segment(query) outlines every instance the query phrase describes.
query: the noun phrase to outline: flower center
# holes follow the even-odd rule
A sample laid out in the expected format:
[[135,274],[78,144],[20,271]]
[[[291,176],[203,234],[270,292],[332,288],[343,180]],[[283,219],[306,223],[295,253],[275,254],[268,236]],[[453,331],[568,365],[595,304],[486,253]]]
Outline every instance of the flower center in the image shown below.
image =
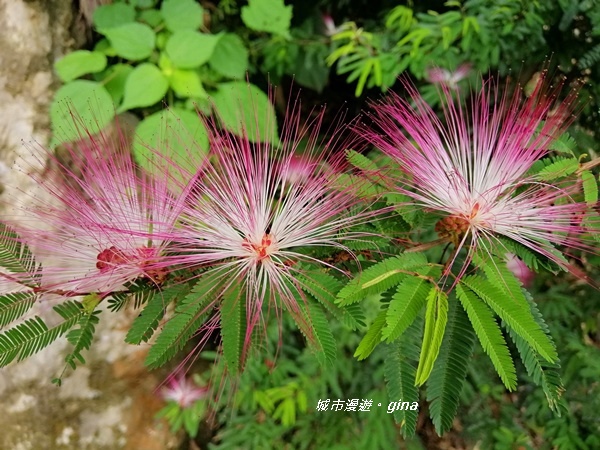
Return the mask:
[[251,242],[246,238],[243,243],[243,246],[247,249],[255,253],[258,260],[261,261],[269,257],[272,252],[275,251],[274,238],[269,234],[265,233],[260,242],[260,243]]
[[168,270],[162,266],[161,268],[151,267],[156,260],[156,249],[143,246],[139,248],[132,254],[128,254],[114,246],[101,251],[97,257],[96,267],[103,274],[115,269],[120,266],[130,265],[134,264],[138,266],[144,277],[148,278],[158,284],[162,284],[165,280],[168,274]]

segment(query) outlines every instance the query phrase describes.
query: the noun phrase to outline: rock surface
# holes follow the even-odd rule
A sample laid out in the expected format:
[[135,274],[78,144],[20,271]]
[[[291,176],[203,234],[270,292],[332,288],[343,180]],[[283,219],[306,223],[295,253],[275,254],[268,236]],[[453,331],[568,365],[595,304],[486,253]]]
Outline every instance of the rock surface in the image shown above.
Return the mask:
[[[0,410],[4,412],[0,418],[0,449],[20,450],[59,449],[126,449],[147,450],[177,448],[177,439],[171,436],[164,425],[154,420],[154,413],[164,405],[154,391],[161,380],[158,376],[148,374],[143,367],[144,349],[126,345],[123,340],[133,314],[112,314],[105,311],[101,315],[95,344],[86,356],[87,364],[74,372],[67,370],[62,387],[52,385],[50,380],[62,372],[69,345],[64,338],[26,361],[0,369]],[[83,19],[73,8],[72,0],[0,0],[0,213],[7,198],[26,197],[36,190],[30,171],[42,172],[44,165],[43,151],[39,148],[47,144],[49,137],[48,109],[54,91],[59,85],[52,71],[52,63],[67,51],[80,45],[83,40],[74,29],[82,30]],[[59,300],[45,299],[32,312],[51,322],[53,318],[52,303]],[[41,145],[22,145],[34,141]]]

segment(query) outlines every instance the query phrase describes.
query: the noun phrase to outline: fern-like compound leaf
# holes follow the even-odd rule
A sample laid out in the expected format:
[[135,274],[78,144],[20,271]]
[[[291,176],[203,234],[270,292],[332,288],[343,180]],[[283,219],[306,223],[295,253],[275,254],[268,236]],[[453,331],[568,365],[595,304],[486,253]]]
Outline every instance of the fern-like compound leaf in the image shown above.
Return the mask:
[[[430,290],[430,283],[424,278],[413,276],[409,276],[400,283],[388,306],[385,326],[382,332],[382,338],[390,342],[398,339],[407,328],[411,325],[426,302],[427,295]],[[435,276],[434,273],[439,273],[439,268],[431,267],[427,267],[418,272],[424,275]]]
[[344,305],[346,305],[358,302],[368,296],[381,293],[400,283],[406,277],[409,272],[417,270],[427,265],[427,259],[422,253],[406,253],[395,257],[386,259],[364,271],[346,285],[338,294],[338,302]]
[[32,308],[37,298],[36,294],[32,292],[20,292],[16,293],[11,293],[0,296],[0,328],[2,328],[21,317]]
[[427,297],[427,307],[425,317],[425,327],[424,334],[418,366],[415,380],[415,384],[419,386],[423,385],[429,377],[439,353],[443,338],[447,322],[448,306],[448,298],[446,293],[433,286]]
[[381,310],[369,328],[355,351],[354,355],[359,361],[367,358],[373,351],[378,344],[381,343],[383,336],[382,332],[386,322],[387,310]]
[[581,172],[581,176],[582,184],[584,195],[585,202],[590,206],[594,206],[598,201],[598,183],[593,173],[587,170]]
[[474,276],[462,278],[461,283],[466,286],[493,309],[495,313],[522,337],[541,355],[548,361],[553,362],[558,360],[557,352],[553,343],[543,331],[533,318],[531,311],[518,304],[493,285],[487,280]]
[[247,335],[246,306],[246,301],[238,284],[226,290],[223,294],[222,302],[220,307],[221,327],[221,333],[223,354],[228,368],[232,374],[236,374],[242,371],[244,364],[245,357],[244,352],[244,341],[251,339]]
[[220,294],[220,285],[218,273],[214,271],[212,275],[205,275],[200,277],[190,292],[176,307],[174,316],[167,321],[162,331],[158,336],[154,344],[150,349],[145,364],[151,368],[157,368],[164,364],[176,354],[200,328],[214,301]]
[[[529,376],[531,376],[534,382],[542,387],[547,399],[549,407],[559,416],[561,415],[561,409],[564,408],[564,401],[562,396],[565,390],[559,373],[560,365],[558,361],[553,363],[548,362],[541,357],[527,342],[512,329],[508,327],[509,334],[517,348],[523,363]],[[525,291],[528,303],[535,319],[549,339],[552,339],[550,335],[549,329],[535,303],[527,291]]]
[[439,436],[450,429],[457,411],[460,399],[460,395],[466,378],[467,370],[474,347],[475,335],[473,328],[465,311],[455,299],[449,303],[448,323],[438,358],[427,382],[427,400],[429,404],[430,415]]
[[82,364],[85,364],[85,360],[82,355],[82,351],[87,350],[91,347],[96,326],[98,324],[100,311],[98,310],[82,315],[78,322],[78,327],[70,330],[66,337],[69,342],[73,345],[73,349],[65,358],[66,363],[74,370],[76,369],[76,361],[78,361]]
[[78,323],[80,318],[85,312],[79,303],[70,301],[53,308],[66,320],[54,327],[48,328],[46,324],[41,318],[37,316],[11,328],[0,334],[0,367],[6,366],[14,360],[20,361],[36,353],[49,345]]
[[474,330],[481,344],[483,349],[490,358],[496,370],[505,386],[510,390],[516,390],[516,372],[514,364],[501,331],[489,308],[473,292],[466,288],[461,284],[456,285],[456,294],[467,314]]
[[182,298],[189,290],[188,286],[184,284],[177,284],[157,293],[150,298],[143,310],[133,322],[125,338],[125,342],[136,345],[142,342],[148,342],[156,330],[160,321],[163,317],[167,306],[173,301],[178,298]]
[[328,274],[321,272],[311,272],[299,277],[299,282],[303,290],[314,298],[347,327],[354,330],[365,326],[365,318],[360,306],[355,304],[344,307],[335,304],[336,296],[342,287],[342,283],[336,278]]
[[[422,322],[421,320],[417,320],[413,324],[406,332],[404,338],[389,345],[389,351],[385,359],[384,366],[384,375],[390,402],[418,402],[419,398],[418,390],[414,383],[416,371],[415,362],[417,360],[419,349],[418,344]],[[405,438],[414,436],[416,429],[416,424],[418,415],[418,411],[404,409],[400,408],[393,412],[395,421],[401,426],[401,432]]]
[[0,267],[8,270],[14,273],[30,274],[33,276],[35,272],[36,264],[34,257],[29,248],[20,238],[13,228],[5,224],[0,222]]

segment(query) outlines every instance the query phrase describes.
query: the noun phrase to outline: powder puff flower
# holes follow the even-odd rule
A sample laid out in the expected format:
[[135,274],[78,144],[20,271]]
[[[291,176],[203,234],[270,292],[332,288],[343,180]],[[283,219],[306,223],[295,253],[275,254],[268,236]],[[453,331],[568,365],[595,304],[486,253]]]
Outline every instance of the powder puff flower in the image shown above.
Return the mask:
[[[211,266],[210,271],[202,276],[212,276],[221,291],[212,294],[217,298],[233,286],[239,289],[246,306],[246,349],[250,341],[254,327],[261,321],[263,306],[289,311],[302,328],[303,316],[301,276],[305,264],[327,264],[307,252],[316,247],[334,247],[344,251],[349,251],[344,245],[345,240],[364,238],[365,233],[349,232],[347,228],[372,219],[375,213],[369,212],[356,195],[359,186],[340,188],[339,175],[344,163],[343,153],[335,151],[345,149],[342,129],[335,130],[326,141],[319,138],[324,110],[308,123],[300,123],[299,104],[287,113],[280,142],[253,144],[257,140],[218,131],[215,124],[209,124],[212,155],[208,167],[202,167],[202,177],[193,190],[184,210],[179,231],[186,238],[174,241],[175,261],[187,267]],[[298,157],[297,152],[301,140],[305,140],[304,153]],[[310,336],[310,326],[301,331]]]
[[462,63],[455,71],[451,71],[437,67],[427,69],[426,79],[431,83],[447,87],[449,89],[456,91],[458,90],[458,82],[467,77],[471,71],[472,67],[470,63]]
[[[20,207],[20,216],[26,217],[14,226],[23,241],[33,248],[35,255],[47,260],[42,267],[40,291],[59,293],[70,296],[93,292],[106,293],[122,290],[125,284],[142,277],[160,285],[168,273],[168,265],[162,257],[185,201],[185,195],[175,196],[170,193],[167,179],[153,179],[141,172],[129,153],[127,140],[118,126],[116,139],[107,132],[91,136],[76,143],[66,145],[69,167],[50,156],[51,160],[59,166],[59,175],[48,174],[40,182],[43,193],[32,197],[28,204]],[[43,231],[37,224],[44,224]]]
[[454,243],[456,252],[448,265],[450,269],[461,247],[468,247],[468,258],[459,275],[463,274],[476,248],[484,242],[492,243],[498,235],[507,237],[565,267],[564,261],[553,245],[562,245],[575,248],[586,248],[580,239],[585,231],[577,217],[582,217],[586,210],[586,204],[574,202],[571,196],[575,188],[551,185],[528,173],[534,162],[548,154],[550,145],[567,127],[576,103],[577,92],[572,92],[559,103],[557,96],[561,85],[552,90],[545,87],[543,75],[530,97],[522,101],[520,91],[511,96],[506,90],[501,95],[498,85],[492,81],[485,82],[481,91],[471,99],[468,110],[447,87],[442,88],[443,122],[419,95],[415,87],[408,82],[403,83],[415,105],[395,94],[373,105],[373,121],[379,129],[358,130],[393,160],[405,175],[399,182],[398,190],[413,199],[415,205],[440,214],[441,218],[435,228],[440,237]]
[[172,401],[178,404],[183,409],[190,407],[198,400],[206,398],[209,391],[209,387],[198,387],[192,382],[185,378],[185,376],[177,376],[172,375],[167,379],[168,386],[162,389],[161,393],[163,398],[168,401]]

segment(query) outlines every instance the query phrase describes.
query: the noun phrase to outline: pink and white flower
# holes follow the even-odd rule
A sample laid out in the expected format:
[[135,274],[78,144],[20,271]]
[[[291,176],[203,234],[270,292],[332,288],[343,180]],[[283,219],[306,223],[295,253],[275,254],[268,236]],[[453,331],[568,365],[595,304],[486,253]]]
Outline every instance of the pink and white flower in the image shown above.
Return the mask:
[[[364,238],[365,233],[349,232],[348,228],[371,219],[375,213],[369,212],[356,194],[361,186],[339,187],[339,174],[344,164],[345,140],[339,130],[326,140],[318,138],[324,111],[309,123],[300,123],[299,106],[287,113],[280,142],[255,144],[245,135],[241,137],[219,131],[214,123],[206,125],[211,131],[211,153],[209,167],[202,167],[203,176],[192,191],[183,212],[179,232],[183,239],[177,238],[174,242],[175,262],[190,267],[212,267],[204,276],[213,276],[223,293],[232,286],[239,286],[246,305],[246,347],[250,341],[254,328],[262,320],[263,306],[290,312],[298,322],[302,323],[304,310],[299,303],[303,298],[300,277],[303,264],[327,264],[306,252],[316,247],[333,247],[345,252],[349,252],[343,241]],[[302,157],[295,155],[301,140],[307,140]],[[310,334],[309,326],[303,332]]]
[[126,138],[118,128],[117,138],[101,133],[72,144],[65,145],[70,163],[69,168],[50,155],[50,159],[59,166],[57,174],[47,174],[40,184],[44,194],[33,197],[28,204],[20,207],[26,218],[24,222],[15,226],[22,239],[34,249],[36,255],[49,262],[42,267],[41,278],[41,291],[59,293],[71,296],[93,292],[108,293],[124,289],[124,284],[143,277],[157,284],[162,283],[168,272],[168,264],[163,256],[185,202],[185,195],[177,196],[170,193],[167,179],[153,179],[137,166],[130,155]]
[[472,69],[471,63],[463,63],[455,71],[451,71],[439,67],[429,68],[427,71],[426,77],[429,82],[434,84],[438,84],[452,90],[458,91],[458,83],[469,75]]
[[566,187],[556,186],[528,173],[534,162],[550,153],[550,145],[567,127],[576,104],[577,94],[574,90],[560,103],[557,98],[561,85],[551,90],[546,87],[542,76],[531,96],[523,101],[519,91],[513,95],[501,91],[494,81],[484,82],[482,90],[473,96],[468,110],[448,87],[442,87],[443,122],[409,81],[403,83],[415,106],[395,93],[373,105],[373,119],[378,129],[360,129],[369,139],[396,163],[405,175],[397,181],[397,189],[411,198],[417,206],[438,213],[442,216],[436,227],[437,234],[455,244],[456,252],[447,267],[451,267],[460,249],[466,246],[469,255],[459,275],[463,274],[474,252],[484,241],[494,242],[497,236],[505,236],[541,254],[564,267],[565,263],[556,250],[555,245],[577,248],[586,248],[581,238],[585,230],[577,218],[586,213],[586,205],[571,198],[576,186]]
[[189,408],[191,406],[197,401],[207,397],[209,390],[207,386],[203,387],[199,387],[183,376],[178,376],[172,375],[167,379],[168,386],[162,389],[161,393],[163,398],[168,401],[172,401],[178,404],[183,409]]

